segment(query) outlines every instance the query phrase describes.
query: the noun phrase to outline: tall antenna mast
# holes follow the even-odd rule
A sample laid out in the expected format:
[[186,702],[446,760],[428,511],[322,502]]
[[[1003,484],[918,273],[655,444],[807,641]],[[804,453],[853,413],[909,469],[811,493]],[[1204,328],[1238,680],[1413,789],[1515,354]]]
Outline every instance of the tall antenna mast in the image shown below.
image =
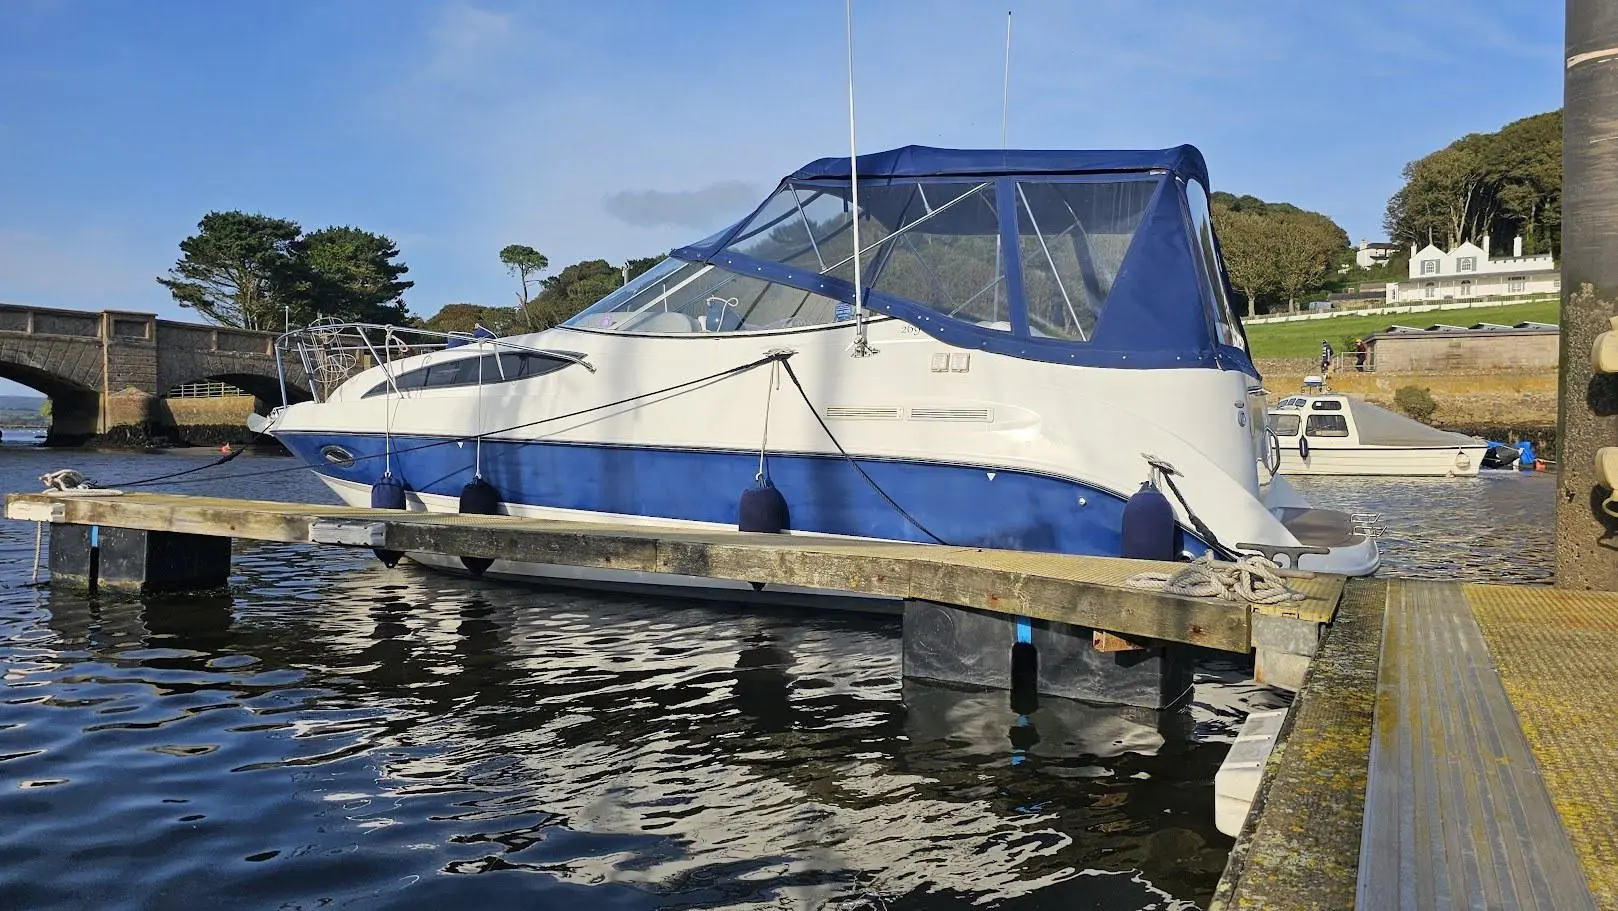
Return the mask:
[[859,224],[860,214],[857,163],[857,150],[854,77],[854,40],[852,10],[853,0],[846,0],[846,24],[850,150],[851,202],[856,335],[853,351],[854,356],[861,357],[876,353],[876,349],[869,345],[863,305],[863,283]]
[[1002,127],[1002,149],[1007,149],[1007,133],[1009,102],[1009,79],[1011,55],[1012,23],[1012,12],[1008,10],[1007,16],[1005,50],[1004,61]]

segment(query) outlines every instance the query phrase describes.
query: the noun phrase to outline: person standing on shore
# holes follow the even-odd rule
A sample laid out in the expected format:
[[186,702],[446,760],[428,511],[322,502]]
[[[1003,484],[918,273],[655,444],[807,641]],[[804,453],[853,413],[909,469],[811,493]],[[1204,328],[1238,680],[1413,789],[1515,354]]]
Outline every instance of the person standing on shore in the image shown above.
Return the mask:
[[1330,372],[1331,367],[1335,353],[1329,341],[1323,339],[1321,343],[1321,372],[1325,374]]
[[1362,373],[1365,369],[1368,355],[1368,347],[1366,343],[1362,338],[1357,337],[1354,339],[1355,361],[1355,370]]

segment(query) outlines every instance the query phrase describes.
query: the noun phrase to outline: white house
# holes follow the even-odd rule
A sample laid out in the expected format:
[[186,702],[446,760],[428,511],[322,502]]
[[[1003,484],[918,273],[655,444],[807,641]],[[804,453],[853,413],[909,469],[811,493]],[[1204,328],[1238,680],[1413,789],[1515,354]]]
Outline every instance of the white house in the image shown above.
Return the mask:
[[1447,252],[1431,244],[1420,250],[1411,245],[1408,281],[1387,284],[1386,299],[1389,303],[1408,303],[1426,300],[1466,299],[1523,295],[1546,295],[1560,293],[1560,272],[1551,254],[1523,256],[1521,236],[1514,239],[1512,255],[1508,257],[1490,257],[1489,238],[1484,238],[1482,247],[1467,242]]
[[1387,262],[1398,249],[1397,245],[1389,243],[1371,242],[1362,239],[1356,250],[1355,262],[1360,269],[1368,269]]

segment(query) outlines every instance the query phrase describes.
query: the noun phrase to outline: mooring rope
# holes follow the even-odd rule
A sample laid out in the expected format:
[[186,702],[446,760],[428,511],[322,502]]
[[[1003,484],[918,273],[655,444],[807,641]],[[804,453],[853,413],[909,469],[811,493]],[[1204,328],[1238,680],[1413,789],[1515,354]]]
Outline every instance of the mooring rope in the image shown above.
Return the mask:
[[1230,563],[1217,561],[1210,554],[1205,554],[1174,572],[1142,572],[1128,578],[1125,584],[1132,588],[1191,597],[1208,597],[1259,604],[1270,604],[1306,600],[1307,595],[1292,588],[1281,578],[1279,565],[1261,556],[1247,556]]

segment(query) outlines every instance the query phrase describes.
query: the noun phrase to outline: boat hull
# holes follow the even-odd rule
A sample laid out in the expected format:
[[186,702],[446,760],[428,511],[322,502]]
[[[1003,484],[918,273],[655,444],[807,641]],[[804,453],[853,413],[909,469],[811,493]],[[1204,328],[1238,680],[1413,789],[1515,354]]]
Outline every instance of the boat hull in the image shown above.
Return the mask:
[[1477,475],[1488,447],[1484,445],[1473,447],[1423,448],[1407,447],[1351,447],[1335,448],[1315,443],[1308,448],[1308,457],[1303,457],[1296,449],[1282,448],[1280,474],[1293,476],[1306,475],[1446,477],[1473,477]]

